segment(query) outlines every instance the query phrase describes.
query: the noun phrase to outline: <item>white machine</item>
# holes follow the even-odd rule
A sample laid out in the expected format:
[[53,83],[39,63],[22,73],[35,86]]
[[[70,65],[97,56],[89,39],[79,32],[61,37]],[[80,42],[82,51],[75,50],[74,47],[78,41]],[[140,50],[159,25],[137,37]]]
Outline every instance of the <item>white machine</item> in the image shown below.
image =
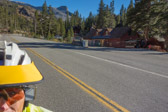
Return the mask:
[[30,58],[25,51],[24,51],[20,49],[19,48],[17,45],[17,44],[11,42],[1,41],[0,42],[0,65],[10,66],[21,65],[29,64],[31,63],[31,59]]

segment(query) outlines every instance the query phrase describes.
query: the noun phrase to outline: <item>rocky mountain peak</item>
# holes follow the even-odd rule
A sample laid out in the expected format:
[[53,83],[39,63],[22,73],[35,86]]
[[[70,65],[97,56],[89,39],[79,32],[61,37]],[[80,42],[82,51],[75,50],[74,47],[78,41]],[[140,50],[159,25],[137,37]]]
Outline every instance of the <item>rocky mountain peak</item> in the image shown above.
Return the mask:
[[[65,22],[66,18],[67,10],[68,10],[67,6],[61,6],[57,8],[52,7],[54,8],[52,8],[54,13],[57,18],[62,18]],[[13,1],[11,0],[12,2],[22,6],[28,6],[34,9],[42,11],[42,7],[41,6],[39,7],[33,6],[29,4],[21,2]],[[20,10],[22,11],[19,13],[25,14],[27,17],[28,14],[24,8]],[[69,13],[70,17],[72,14],[70,11]]]
[[67,11],[68,10],[67,6],[61,6],[56,9],[61,10]]

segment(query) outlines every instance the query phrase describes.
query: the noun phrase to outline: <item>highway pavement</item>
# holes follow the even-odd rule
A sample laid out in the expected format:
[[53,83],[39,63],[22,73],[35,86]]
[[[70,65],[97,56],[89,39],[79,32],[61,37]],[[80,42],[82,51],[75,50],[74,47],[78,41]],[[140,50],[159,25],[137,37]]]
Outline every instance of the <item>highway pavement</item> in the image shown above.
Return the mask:
[[83,48],[79,46],[74,46],[67,44],[57,43],[50,41],[37,39],[27,38],[21,36],[15,35],[1,35],[0,40],[14,41],[19,43],[18,44],[21,48],[27,50],[27,51],[31,58],[35,63],[40,71],[43,75],[45,79],[42,83],[37,85],[37,95],[36,99],[33,103],[42,106],[51,110],[55,112],[102,112],[118,111],[145,112],[168,112],[168,54],[160,52],[155,51],[151,51],[144,49],[113,48],[97,47]]

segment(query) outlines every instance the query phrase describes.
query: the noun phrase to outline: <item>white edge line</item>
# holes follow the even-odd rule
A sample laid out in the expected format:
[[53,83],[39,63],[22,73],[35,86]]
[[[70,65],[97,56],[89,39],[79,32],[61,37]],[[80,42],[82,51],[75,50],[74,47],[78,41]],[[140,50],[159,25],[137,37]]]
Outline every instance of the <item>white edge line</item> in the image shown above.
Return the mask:
[[134,67],[124,64],[113,61],[112,61],[105,59],[97,57],[90,55],[78,52],[70,51],[81,55],[82,55],[86,56],[100,60],[111,63],[119,65],[125,67],[137,70],[148,73],[158,76],[165,78],[168,78],[168,76],[167,76],[157,73],[145,70],[138,68]]

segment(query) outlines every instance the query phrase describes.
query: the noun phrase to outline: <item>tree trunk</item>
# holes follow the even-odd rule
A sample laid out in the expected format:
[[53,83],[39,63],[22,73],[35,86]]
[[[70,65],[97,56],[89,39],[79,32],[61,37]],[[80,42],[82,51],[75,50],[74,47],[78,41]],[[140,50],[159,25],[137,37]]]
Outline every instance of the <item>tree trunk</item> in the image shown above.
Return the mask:
[[35,18],[34,21],[34,30],[36,36],[37,30],[37,22]]

